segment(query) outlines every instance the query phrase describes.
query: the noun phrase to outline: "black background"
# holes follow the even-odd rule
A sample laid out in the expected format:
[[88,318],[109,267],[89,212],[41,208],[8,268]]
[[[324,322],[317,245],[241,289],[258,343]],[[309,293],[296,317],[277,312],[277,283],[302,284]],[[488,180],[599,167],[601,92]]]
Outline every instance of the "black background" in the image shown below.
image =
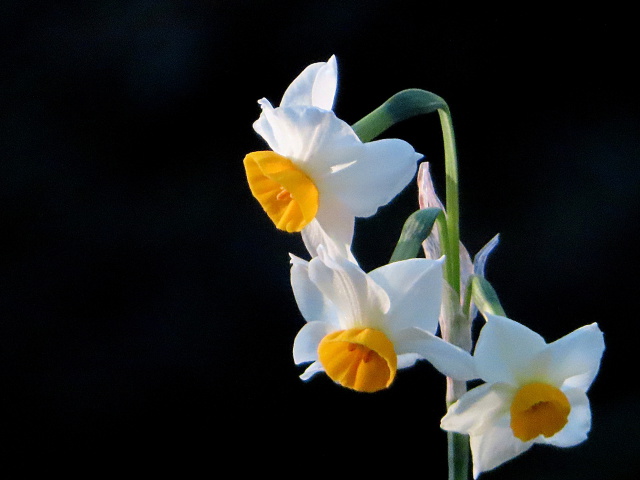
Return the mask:
[[[446,440],[438,425],[444,410],[444,380],[427,362],[401,372],[391,389],[374,395],[357,394],[335,386],[324,375],[304,384],[291,357],[292,340],[303,323],[289,288],[288,252],[306,256],[299,237],[275,230],[248,191],[241,163],[245,153],[266,148],[252,128],[261,96],[277,104],[287,86],[306,65],[337,55],[340,77],[335,112],[348,123],[355,122],[399,90],[416,86],[443,96],[452,110],[459,157],[462,240],[473,254],[498,231],[502,238],[486,270],[508,314],[552,341],[584,324],[599,322],[607,345],[601,371],[590,392],[594,422],[589,441],[570,449],[537,447],[483,478],[633,479],[640,472],[636,367],[640,101],[637,73],[637,32],[627,12],[488,14],[422,13],[411,4],[388,1],[332,2],[162,1],[3,2],[0,7],[1,62],[0,79],[0,429],[4,465],[62,471],[80,467],[89,475],[122,465],[147,471],[172,465],[197,466],[210,475],[230,466],[233,473],[306,475],[310,472],[372,474],[385,467],[426,478],[445,478]],[[414,182],[375,218],[357,222],[354,251],[367,271],[387,262],[405,217],[418,207]],[[435,114],[398,124],[385,134],[407,140],[432,163],[436,184],[442,193],[442,144]]]

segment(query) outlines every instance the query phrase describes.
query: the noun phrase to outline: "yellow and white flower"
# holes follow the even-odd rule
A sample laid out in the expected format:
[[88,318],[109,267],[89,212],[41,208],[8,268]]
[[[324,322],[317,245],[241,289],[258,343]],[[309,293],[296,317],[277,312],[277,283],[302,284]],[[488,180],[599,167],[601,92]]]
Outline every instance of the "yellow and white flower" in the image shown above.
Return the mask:
[[411,366],[419,359],[426,359],[445,375],[464,380],[477,378],[471,354],[435,336],[442,293],[442,260],[410,259],[383,266],[367,274],[357,264],[342,257],[332,257],[321,244],[317,249],[318,255],[308,262],[292,255],[291,281],[295,298],[302,314],[307,321],[295,338],[293,351],[294,361],[298,364],[312,362],[301,376],[304,381],[323,370],[334,381],[348,388],[363,392],[374,392],[389,387],[395,378],[397,370]]
[[355,217],[368,217],[390,201],[410,182],[416,172],[417,162],[421,157],[407,142],[397,139],[386,139],[363,143],[348,124],[338,118],[332,110],[337,82],[337,69],[334,56],[328,62],[309,65],[287,89],[280,106],[275,109],[266,98],[259,101],[263,112],[253,126],[272,150],[253,152],[245,156],[244,164],[250,189],[276,227],[289,232],[301,232],[312,256],[316,254],[314,246],[322,243],[330,249],[334,241],[338,251],[347,256],[352,242]]
[[485,383],[469,391],[451,406],[441,421],[441,427],[446,430],[470,435],[473,463],[474,479],[483,471],[490,470],[526,451],[534,444],[539,443],[563,447],[573,446],[585,440],[591,425],[591,410],[586,393],[598,372],[604,348],[603,335],[596,323],[580,328],[548,345],[541,336],[524,326],[505,317],[487,314],[487,322],[481,331],[473,357],[480,377]]

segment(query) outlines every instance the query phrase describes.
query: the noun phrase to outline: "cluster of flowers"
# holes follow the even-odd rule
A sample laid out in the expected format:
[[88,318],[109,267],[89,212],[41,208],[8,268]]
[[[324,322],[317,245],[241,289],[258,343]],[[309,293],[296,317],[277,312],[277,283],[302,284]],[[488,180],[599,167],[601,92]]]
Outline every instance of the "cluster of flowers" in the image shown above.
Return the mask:
[[[306,322],[294,340],[293,355],[296,364],[311,363],[300,377],[305,380],[322,371],[340,385],[361,392],[374,392],[390,387],[398,371],[424,359],[449,378],[462,382],[481,379],[484,383],[466,392],[450,405],[440,424],[444,430],[470,435],[474,477],[509,460],[538,443],[565,447],[585,441],[591,425],[591,411],[586,393],[597,374],[604,349],[603,334],[595,323],[578,329],[549,345],[541,336],[517,322],[474,306],[469,312],[472,320],[480,309],[485,321],[472,354],[437,335],[446,287],[439,237],[435,229],[424,242],[425,257],[395,261],[367,273],[360,267],[351,250],[355,217],[368,217],[393,199],[417,174],[421,208],[434,207],[445,209],[435,193],[427,163],[418,164],[422,157],[404,140],[390,139],[362,142],[351,126],[336,117],[332,109],[337,86],[337,64],[334,56],[329,61],[311,64],[288,86],[278,108],[265,99],[259,101],[262,111],[253,127],[272,149],[247,154],[244,163],[250,190],[278,229],[300,233],[311,259],[307,260],[291,255],[291,284],[298,307]],[[470,275],[483,276],[486,257],[498,241],[496,237],[471,260],[467,251],[460,245],[460,274],[463,289]]]

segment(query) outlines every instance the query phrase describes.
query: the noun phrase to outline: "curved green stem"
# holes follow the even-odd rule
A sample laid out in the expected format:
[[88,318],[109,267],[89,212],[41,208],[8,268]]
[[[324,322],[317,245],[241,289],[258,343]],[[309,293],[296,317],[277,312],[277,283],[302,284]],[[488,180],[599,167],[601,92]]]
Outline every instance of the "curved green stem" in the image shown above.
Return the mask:
[[[446,257],[444,271],[444,277],[451,288],[447,295],[448,306],[445,310],[449,316],[446,335],[443,328],[443,338],[451,343],[466,348],[471,333],[467,323],[468,318],[462,318],[460,310],[460,251],[458,173],[455,139],[449,107],[442,98],[430,92],[419,89],[409,89],[397,93],[375,110],[352,126],[359,138],[364,142],[370,141],[396,123],[412,117],[437,111],[440,119],[443,135],[446,182],[446,218],[442,215],[437,215],[436,220],[438,224],[442,249]],[[469,444],[467,436],[455,433],[448,433],[448,452],[449,480],[464,480],[468,479],[469,463]],[[446,401],[448,406],[466,392],[466,382],[459,382],[447,377],[447,390]],[[392,259],[397,260],[407,254],[401,242],[401,248]]]
[[446,258],[445,278],[456,293],[460,294],[460,238],[458,188],[458,164],[455,140],[449,107],[445,101],[437,95],[428,91],[417,88],[410,88],[395,94],[372,112],[354,124],[352,128],[363,142],[371,141],[394,124],[413,117],[430,113],[437,112],[440,117],[444,150],[447,223],[446,230],[447,241],[442,243]]
[[447,241],[442,243],[446,258],[445,278],[456,293],[460,293],[459,227],[459,203],[457,158],[455,140],[449,107],[442,98],[428,91],[420,89],[407,89],[396,94],[391,97],[379,107],[353,125],[353,129],[360,139],[364,142],[370,141],[395,124],[412,117],[438,111],[442,127],[445,165],[446,183],[446,208],[447,214],[446,231]]
[[[445,278],[453,290],[453,303],[456,307],[449,312],[451,324],[448,341],[466,349],[467,337],[470,332],[461,332],[461,320],[466,322],[466,318],[457,319],[457,314],[460,303],[461,282],[460,269],[459,197],[457,156],[455,138],[450,111],[448,107],[438,109],[443,135],[446,183],[446,199],[445,203],[447,216],[446,227],[447,234],[441,238],[446,256]],[[469,436],[448,431],[448,466],[449,480],[467,480],[469,471]],[[447,399],[447,407],[466,392],[466,382],[461,382],[448,378]]]
[[440,97],[430,92],[420,89],[406,89],[396,94],[391,97],[379,107],[351,126],[355,132],[364,143],[372,140],[389,128],[399,122],[415,116],[434,112],[439,109],[448,109],[446,102]]

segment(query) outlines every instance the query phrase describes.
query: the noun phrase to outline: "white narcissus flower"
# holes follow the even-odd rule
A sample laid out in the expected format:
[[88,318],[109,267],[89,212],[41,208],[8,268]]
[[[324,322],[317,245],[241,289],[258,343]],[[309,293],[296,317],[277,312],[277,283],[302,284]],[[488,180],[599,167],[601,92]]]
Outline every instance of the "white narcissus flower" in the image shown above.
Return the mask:
[[321,244],[317,249],[318,255],[308,262],[292,255],[291,281],[295,298],[302,314],[307,322],[298,333],[294,341],[293,356],[297,364],[313,362],[300,377],[305,381],[316,373],[325,371],[332,380],[348,388],[363,392],[374,392],[389,387],[394,380],[397,370],[411,366],[419,359],[426,359],[444,374],[462,380],[476,378],[472,357],[469,353],[435,336],[442,293],[442,260],[410,259],[385,265],[367,274],[355,263],[343,257],[332,257]]
[[244,164],[250,189],[276,227],[289,232],[300,232],[312,255],[316,254],[314,246],[322,243],[331,250],[334,243],[339,252],[348,256],[352,240],[355,217],[367,217],[373,215],[379,207],[388,203],[410,182],[416,172],[417,162],[421,157],[407,142],[397,139],[386,139],[363,143],[348,124],[336,117],[332,109],[337,83],[337,69],[335,56],[329,62],[309,65],[287,89],[279,107],[274,108],[266,98],[259,101],[263,112],[253,126],[272,150],[254,152],[245,156]]
[[505,317],[487,314],[487,321],[480,333],[474,354],[477,372],[486,383],[470,390],[451,406],[441,421],[442,429],[469,435],[473,461],[474,479],[483,471],[490,470],[526,451],[535,443],[564,447],[573,446],[585,440],[591,426],[591,411],[586,393],[598,372],[604,348],[603,335],[596,323],[580,328],[548,345],[541,336],[524,326]]

